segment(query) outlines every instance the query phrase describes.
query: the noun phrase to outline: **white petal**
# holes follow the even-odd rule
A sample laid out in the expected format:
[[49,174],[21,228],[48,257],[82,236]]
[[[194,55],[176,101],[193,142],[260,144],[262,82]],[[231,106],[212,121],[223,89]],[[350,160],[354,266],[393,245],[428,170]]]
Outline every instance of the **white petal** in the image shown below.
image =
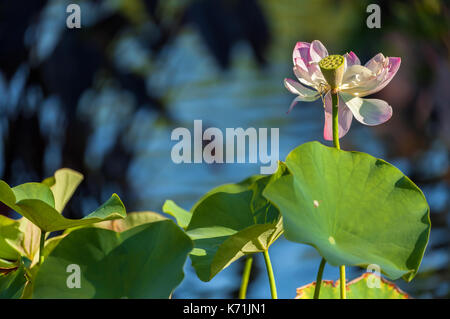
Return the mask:
[[312,99],[315,100],[318,98],[318,92],[310,89],[291,79],[286,78],[284,81],[285,86],[291,93],[299,95],[299,97],[303,98],[308,100],[308,101]]
[[285,79],[284,82],[285,86],[290,92],[298,95],[292,102],[287,113],[289,113],[298,102],[311,102],[317,100],[320,96],[320,94],[316,91],[309,89],[305,87],[299,83],[291,79]]
[[382,53],[379,53],[376,55],[365,64],[365,68],[366,67],[370,70],[376,74],[382,70],[386,65],[388,61],[387,60]]
[[297,65],[295,67],[294,65],[293,71],[299,81],[300,82],[305,85],[311,87],[316,87],[311,78],[308,71],[306,71],[302,68]]
[[352,112],[355,118],[360,122],[366,125],[370,125],[370,126],[382,124],[391,118],[392,114],[392,109],[390,105],[386,102],[382,100],[376,99],[363,99],[352,95],[347,93],[341,92],[340,95]]
[[318,64],[319,63],[314,62],[310,64],[308,68],[310,76],[315,88],[317,88],[317,89],[321,87],[321,85],[326,85],[327,83]]
[[402,59],[396,57],[386,58],[380,53],[370,60],[365,66],[353,65],[346,70],[341,87],[342,91],[359,97],[363,97],[377,92],[384,88],[392,79],[398,70]]
[[343,77],[342,84],[348,84],[354,86],[357,84],[365,83],[367,81],[374,78],[375,76],[373,72],[367,68],[363,66],[355,64],[347,68],[345,72]]
[[328,52],[324,45],[318,40],[314,40],[311,44],[310,49],[310,56],[312,61],[316,62],[320,62],[320,60],[327,56],[328,56]]
[[395,57],[390,57],[385,59],[387,63],[382,71],[377,75],[377,79],[373,82],[371,86],[368,87],[357,95],[361,97],[376,93],[381,90],[387,85],[388,85],[393,78],[397,72],[400,66],[401,62],[401,58]]
[[374,88],[379,85],[380,81],[382,81],[382,77],[377,77],[372,71],[365,67],[360,65],[355,64],[349,67],[344,74],[343,80],[341,86],[341,91],[353,94],[353,95],[360,96],[365,92]]
[[310,102],[315,100],[317,99],[311,99],[311,100],[307,98],[302,98],[304,97],[297,96],[292,102],[287,112],[288,113],[292,112],[291,111],[298,102]]

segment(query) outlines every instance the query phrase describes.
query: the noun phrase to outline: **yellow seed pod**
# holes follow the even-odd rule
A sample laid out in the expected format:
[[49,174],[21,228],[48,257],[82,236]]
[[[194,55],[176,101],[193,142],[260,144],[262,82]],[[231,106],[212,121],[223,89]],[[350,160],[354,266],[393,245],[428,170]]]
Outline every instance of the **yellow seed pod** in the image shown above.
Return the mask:
[[332,90],[336,89],[341,85],[344,73],[345,65],[345,58],[340,55],[329,55],[321,60],[319,63],[319,66],[325,79],[330,86]]

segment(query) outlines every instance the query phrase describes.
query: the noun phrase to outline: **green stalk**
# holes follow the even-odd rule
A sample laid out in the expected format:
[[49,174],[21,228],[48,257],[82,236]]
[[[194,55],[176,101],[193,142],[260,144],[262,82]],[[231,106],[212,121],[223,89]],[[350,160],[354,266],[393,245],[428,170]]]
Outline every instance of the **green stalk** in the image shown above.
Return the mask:
[[[340,149],[339,138],[338,116],[338,112],[339,98],[337,92],[331,92],[332,100],[332,118],[333,136],[333,140],[334,146],[338,149]],[[346,288],[345,269],[345,265],[341,265],[340,268],[340,295],[341,299],[346,299]]]
[[268,250],[265,250],[263,253],[265,261],[267,271],[269,279],[270,286],[272,299],[278,299],[277,296],[277,292],[275,280],[272,266],[269,255]]
[[326,260],[323,258],[322,258],[317,275],[316,282],[316,284],[314,294],[314,299],[319,299],[320,290],[322,281],[322,277],[325,264],[326,264]]
[[253,256],[251,255],[250,254],[247,258],[244,268],[241,285],[239,293],[239,299],[246,299],[246,296],[249,279],[250,276],[253,259]]
[[345,269],[345,265],[341,265],[340,268],[340,298],[342,299],[346,299],[346,286]]
[[333,136],[333,140],[334,146],[338,149],[340,149],[339,139],[338,116],[338,107],[339,101],[338,94],[336,93],[331,93],[332,99],[332,118]]
[[41,229],[40,241],[39,258],[39,265],[41,265],[43,263],[44,259],[43,253],[45,241],[45,238],[46,232],[45,232]]

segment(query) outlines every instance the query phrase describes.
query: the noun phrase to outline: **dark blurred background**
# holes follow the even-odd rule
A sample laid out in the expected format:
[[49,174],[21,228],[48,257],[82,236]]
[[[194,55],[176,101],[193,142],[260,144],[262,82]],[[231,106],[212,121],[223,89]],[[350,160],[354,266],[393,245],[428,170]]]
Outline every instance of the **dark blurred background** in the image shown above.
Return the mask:
[[[203,119],[203,127],[280,127],[280,160],[295,146],[310,140],[322,141],[323,111],[320,102],[300,104],[289,115],[285,115],[293,96],[283,86],[284,77],[292,77],[292,49],[297,41],[321,40],[331,53],[355,52],[363,63],[379,52],[389,56],[401,56],[402,64],[394,80],[376,96],[393,105],[394,117],[385,124],[372,128],[361,125],[355,119],[349,134],[341,141],[342,149],[364,151],[385,159],[397,166],[423,189],[431,208],[432,229],[430,242],[418,276],[409,284],[396,282],[415,298],[450,297],[449,241],[450,217],[449,209],[450,81],[450,17],[448,1],[435,0],[385,1],[285,0],[281,1],[259,0],[93,0],[89,1],[35,0],[1,0],[0,5],[0,177],[12,186],[29,181],[40,181],[61,167],[69,167],[84,173],[85,179],[65,212],[66,216],[79,218],[94,209],[114,192],[119,194],[129,211],[146,210],[160,211],[164,199],[171,199],[188,209],[206,190],[227,182],[236,182],[259,171],[259,164],[173,164],[170,157],[172,128],[182,126],[192,129],[194,119]],[[280,239],[271,250],[280,298],[295,297],[295,289],[314,280],[320,258],[314,249]],[[176,298],[194,298],[237,297],[242,263],[235,263],[207,284],[197,280],[188,260],[185,280],[175,293]],[[257,262],[247,296],[269,298],[266,274],[262,269],[262,259]],[[381,29],[368,29],[366,6],[375,2],[381,6]],[[71,2],[81,6],[81,29],[68,29],[66,7]],[[327,265],[324,279],[338,279],[338,270]],[[349,280],[363,271],[350,269]],[[11,214],[3,207],[3,214]]]

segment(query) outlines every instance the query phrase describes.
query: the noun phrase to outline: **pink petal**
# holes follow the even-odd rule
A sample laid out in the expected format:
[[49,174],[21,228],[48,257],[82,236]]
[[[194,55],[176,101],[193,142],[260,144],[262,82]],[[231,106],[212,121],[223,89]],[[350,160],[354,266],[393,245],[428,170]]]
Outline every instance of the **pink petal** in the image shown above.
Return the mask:
[[[342,98],[339,98],[338,113],[338,125],[339,139],[346,135],[350,128],[353,116],[351,111],[344,102]],[[325,115],[324,132],[324,140],[333,140],[332,127],[332,102],[330,93],[327,93],[325,97],[325,107],[324,111]]]
[[389,61],[389,74],[393,74],[391,75],[394,76],[398,70],[400,66],[401,62],[401,58],[399,57],[388,57]]
[[357,64],[355,64],[346,68],[343,78],[341,87],[341,91],[353,94],[356,96],[360,96],[364,93],[371,90],[376,87],[380,84],[385,75],[375,76],[372,71],[365,67]]
[[318,92],[310,89],[291,79],[287,78],[284,81],[285,86],[291,93],[296,94],[303,98],[308,99],[312,98],[317,99],[318,97]]
[[328,52],[324,45],[318,40],[314,40],[311,44],[309,49],[309,53],[311,61],[318,62],[325,57],[328,56]]
[[294,58],[294,66],[298,67],[302,70],[308,73],[308,65],[310,64],[301,58],[299,56],[298,58]]
[[322,84],[327,84],[318,65],[316,62],[312,62],[307,65],[305,65],[304,61],[300,58],[295,59],[296,64],[294,67],[294,72],[297,77],[301,83],[308,86],[313,87],[317,89]]
[[297,103],[301,101],[300,97],[296,97],[292,102],[287,112],[285,113],[289,114]]
[[320,87],[321,84],[325,84],[324,85],[327,83],[317,62],[313,62],[309,65],[308,70],[309,74],[311,78],[311,80],[315,85],[315,87]]
[[390,82],[397,72],[398,71],[401,64],[401,58],[399,57],[388,57],[388,67],[387,65],[388,72],[386,77],[380,86],[379,90],[381,90],[383,88]]
[[376,74],[385,66],[385,61],[386,59],[382,53],[379,53],[376,55],[365,64],[365,68],[366,67],[370,70]]
[[306,42],[297,42],[294,48],[293,53],[293,59],[294,65],[296,64],[295,60],[296,58],[300,58],[304,60],[305,62],[309,62],[310,60],[309,50],[310,48],[310,43]]
[[297,96],[292,102],[287,112],[287,114],[289,114],[297,103],[300,102],[310,102],[316,100],[318,97],[314,99],[309,100],[304,98],[300,96]]
[[[293,69],[293,71],[299,81],[306,86],[315,87],[315,85],[309,73],[309,71],[308,69],[306,70],[298,65],[295,65]],[[296,59],[296,61],[299,61],[299,59]]]
[[303,102],[311,102],[317,100],[320,96],[318,92],[307,88],[302,85],[299,83],[291,79],[285,79],[284,82],[285,86],[290,92],[298,95],[293,101],[291,104],[287,113],[289,113],[297,103],[298,102],[302,101]]
[[385,76],[376,87],[368,91],[367,91],[360,95],[361,96],[365,96],[373,94],[378,92],[388,85],[395,75],[399,69],[401,62],[401,58],[399,57],[387,57],[388,61],[387,65],[384,70],[386,74]]
[[346,60],[347,67],[351,67],[353,65],[360,65],[361,63],[359,59],[356,54],[352,51],[351,51],[348,53],[344,54],[344,57]]
[[354,96],[350,94],[341,92],[340,95],[342,99],[346,104],[353,114],[354,117],[360,122],[366,125],[372,126],[381,124],[385,122],[391,118],[392,114],[392,109],[390,105],[386,102],[382,100],[376,99],[364,99]]
[[304,42],[297,42],[293,52],[294,72],[301,83],[313,87],[317,89],[321,84],[325,84],[326,82],[322,74],[318,64],[322,58],[327,56],[328,54],[327,50],[321,42],[315,39],[312,43]]

